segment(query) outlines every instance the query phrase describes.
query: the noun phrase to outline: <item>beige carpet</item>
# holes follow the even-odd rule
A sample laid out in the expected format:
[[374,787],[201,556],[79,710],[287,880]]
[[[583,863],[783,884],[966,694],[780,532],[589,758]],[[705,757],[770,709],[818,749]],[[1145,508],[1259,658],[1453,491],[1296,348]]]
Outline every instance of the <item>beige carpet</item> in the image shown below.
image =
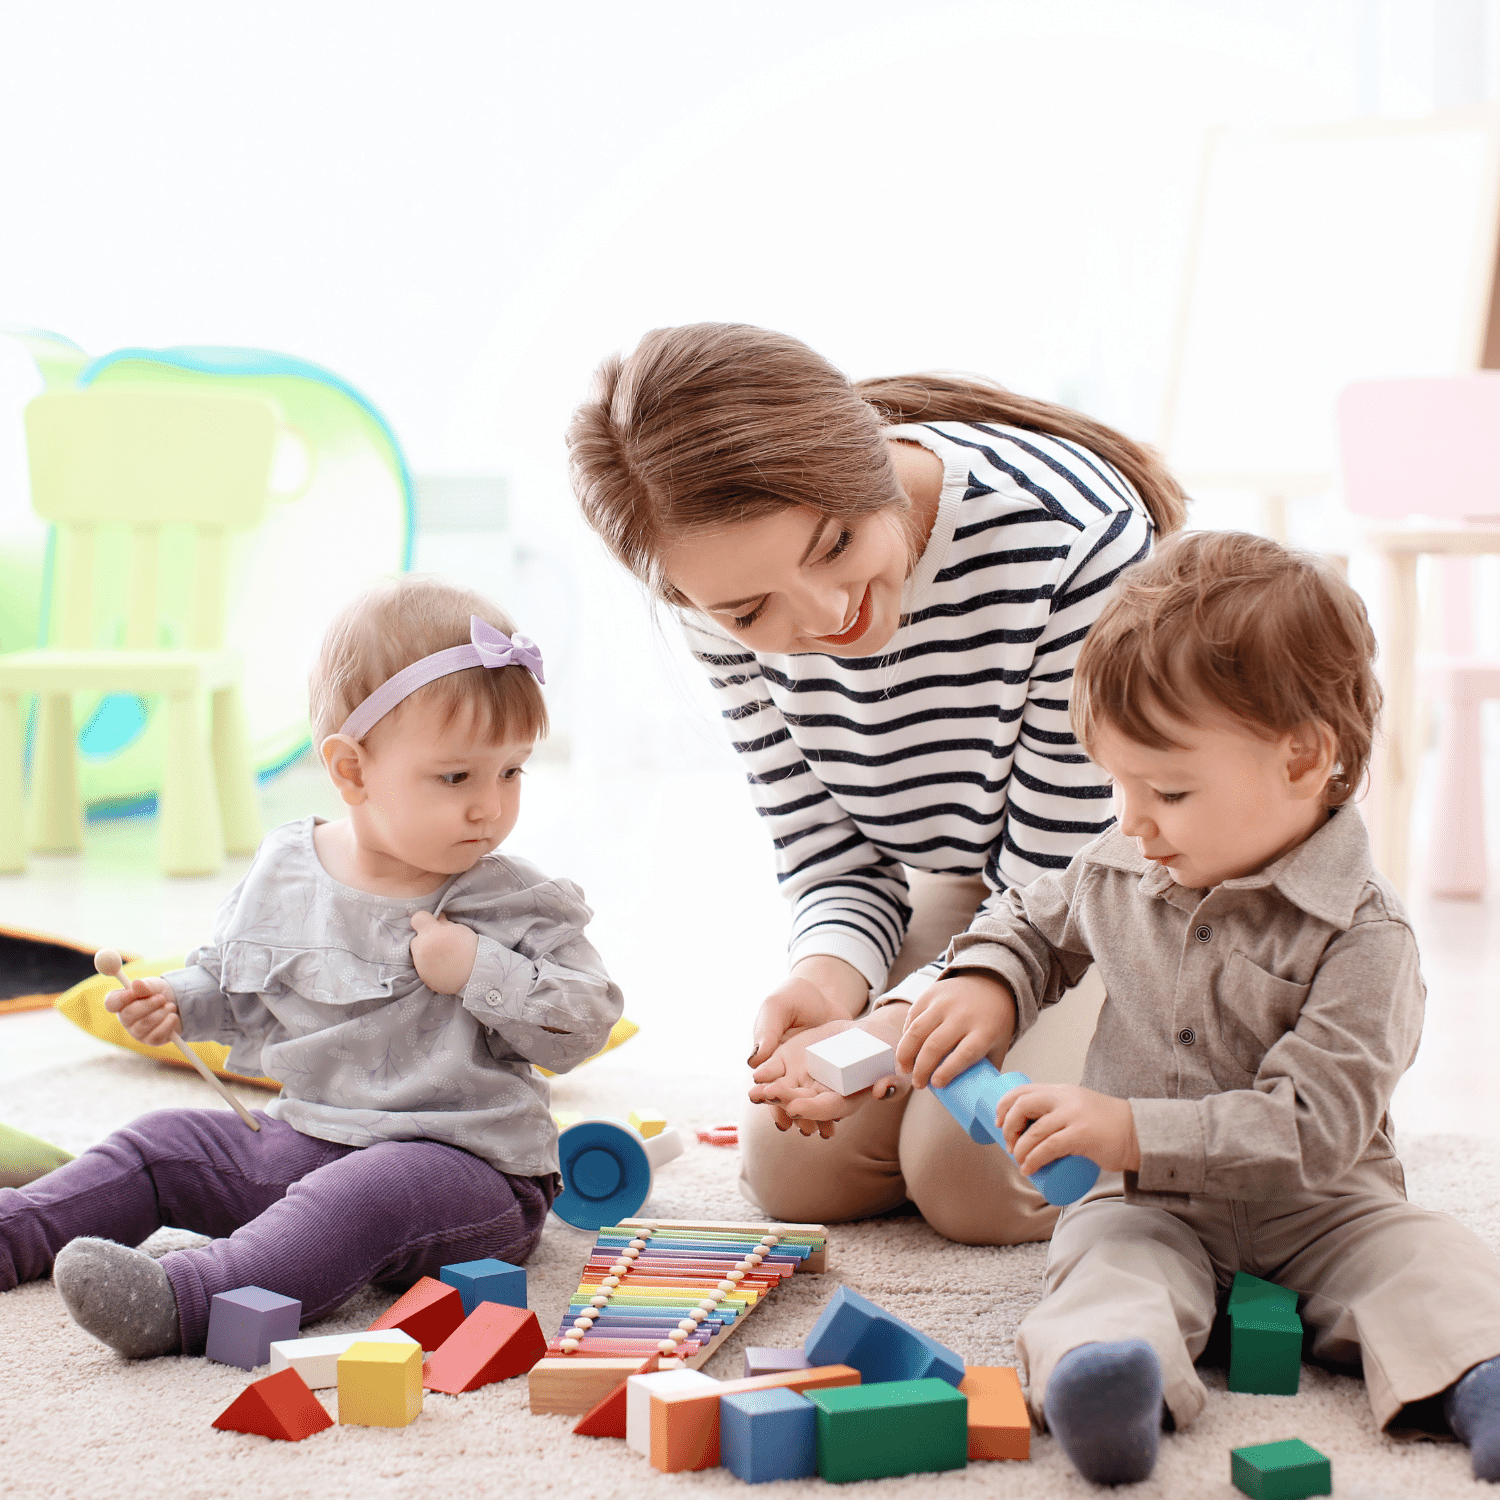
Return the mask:
[[[343,1500],[564,1495],[639,1500],[647,1493],[726,1492],[740,1489],[728,1471],[660,1476],[618,1441],[575,1438],[566,1419],[528,1414],[524,1379],[458,1397],[429,1395],[421,1418],[402,1431],[336,1427],[296,1445],[212,1430],[210,1423],[249,1379],[242,1371],[200,1360],[121,1361],[70,1324],[49,1281],[0,1297],[0,1495],[162,1498],[166,1500]],[[1036,1296],[1044,1248],[972,1249],[943,1242],[918,1219],[899,1217],[833,1229],[830,1275],[793,1279],[714,1357],[709,1374],[737,1375],[743,1341],[771,1345],[799,1343],[834,1284],[844,1281],[983,1365],[1010,1362],[1014,1326]],[[1497,1494],[1469,1478],[1467,1452],[1452,1444],[1397,1445],[1375,1434],[1360,1382],[1307,1369],[1296,1398],[1229,1395],[1221,1372],[1208,1370],[1209,1404],[1192,1431],[1167,1437],[1154,1478],[1128,1494],[1184,1500],[1237,1496],[1228,1481],[1230,1447],[1298,1435],[1332,1457],[1336,1495],[1352,1500],[1414,1500],[1418,1497]],[[201,1083],[123,1054],[58,1068],[5,1085],[0,1118],[75,1150],[147,1107],[201,1104]],[[618,1053],[558,1083],[557,1106],[615,1112],[649,1102],[689,1125],[706,1125],[735,1112],[735,1082],[726,1076],[648,1070],[655,1048]],[[1435,1136],[1413,1142],[1405,1155],[1415,1200],[1452,1212],[1500,1249],[1500,1143]],[[983,1463],[949,1474],[868,1483],[860,1494],[975,1494],[1036,1499],[1099,1493],[1079,1480],[1050,1439],[1040,1437],[1028,1464]],[[697,1145],[659,1174],[651,1211],[666,1217],[753,1218],[736,1191],[734,1152]],[[590,1240],[553,1220],[529,1268],[530,1305],[555,1326]],[[366,1291],[309,1333],[363,1328],[388,1302]],[[822,1490],[818,1480],[761,1487],[765,1500]],[[183,1239],[169,1230],[153,1238],[151,1249],[164,1250]]]

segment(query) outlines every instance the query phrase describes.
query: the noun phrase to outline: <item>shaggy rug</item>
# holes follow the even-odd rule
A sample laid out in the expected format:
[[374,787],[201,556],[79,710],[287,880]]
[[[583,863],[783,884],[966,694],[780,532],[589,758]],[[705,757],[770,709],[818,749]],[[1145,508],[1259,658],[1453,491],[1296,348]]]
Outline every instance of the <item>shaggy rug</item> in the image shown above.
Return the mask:
[[[215,1430],[209,1425],[250,1379],[237,1369],[194,1358],[125,1363],[72,1325],[49,1281],[0,1296],[0,1495],[170,1498],[174,1500],[388,1500],[563,1495],[636,1500],[644,1493],[736,1492],[739,1483],[725,1470],[660,1476],[619,1441],[573,1437],[569,1418],[531,1416],[522,1378],[459,1397],[428,1394],[423,1414],[406,1430],[335,1427],[297,1445]],[[832,1228],[829,1274],[795,1278],[757,1310],[707,1367],[721,1378],[739,1374],[742,1345],[799,1343],[835,1285],[845,1282],[960,1351],[971,1364],[1010,1363],[1014,1327],[1037,1296],[1045,1247],[975,1249],[944,1242],[917,1217],[899,1216]],[[1185,1500],[1236,1496],[1228,1478],[1230,1448],[1298,1435],[1332,1458],[1335,1495],[1354,1500],[1497,1494],[1470,1479],[1467,1451],[1451,1443],[1396,1444],[1375,1432],[1361,1381],[1306,1368],[1297,1397],[1229,1395],[1222,1370],[1206,1369],[1209,1405],[1192,1430],[1164,1437],[1158,1470],[1130,1495]],[[3,1120],[75,1151],[146,1108],[203,1103],[200,1082],[122,1053],[63,1066],[7,1083],[0,1106]],[[670,1069],[656,1048],[633,1045],[556,1083],[555,1107],[613,1114],[649,1103],[691,1131],[735,1113],[738,1079]],[[1500,1144],[1459,1137],[1414,1139],[1404,1154],[1413,1199],[1456,1215],[1500,1249]],[[1040,1500],[1100,1493],[1080,1480],[1049,1437],[1039,1436],[1028,1463],[982,1463],[948,1474],[869,1482],[859,1492],[877,1496],[975,1493]],[[697,1144],[659,1173],[649,1210],[659,1216],[749,1220],[756,1216],[736,1190],[737,1161],[734,1151]],[[530,1305],[554,1328],[592,1238],[552,1220],[528,1268]],[[306,1335],[364,1328],[392,1300],[367,1289]],[[765,1486],[765,1500],[822,1490],[814,1480]],[[187,1240],[179,1231],[161,1231],[147,1245],[158,1254]]]

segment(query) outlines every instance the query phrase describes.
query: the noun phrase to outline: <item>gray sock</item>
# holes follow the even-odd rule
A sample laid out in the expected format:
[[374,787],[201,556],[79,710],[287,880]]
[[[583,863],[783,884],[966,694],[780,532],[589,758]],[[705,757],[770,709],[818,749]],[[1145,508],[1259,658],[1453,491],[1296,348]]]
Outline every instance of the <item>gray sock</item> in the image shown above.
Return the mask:
[[1073,1348],[1058,1361],[1049,1380],[1043,1406],[1048,1428],[1083,1477],[1094,1483],[1113,1485],[1139,1482],[1150,1475],[1157,1458],[1163,1406],[1163,1377],[1156,1352],[1142,1339],[1096,1342]]
[[1476,1478],[1491,1482],[1500,1481],[1500,1356],[1475,1365],[1446,1393],[1444,1406],[1447,1419],[1454,1433],[1470,1447],[1473,1472]]
[[180,1324],[174,1294],[166,1271],[150,1256],[139,1250],[107,1240],[79,1236],[63,1247],[54,1261],[53,1281],[70,1315],[81,1328],[129,1359],[168,1354],[181,1346]]

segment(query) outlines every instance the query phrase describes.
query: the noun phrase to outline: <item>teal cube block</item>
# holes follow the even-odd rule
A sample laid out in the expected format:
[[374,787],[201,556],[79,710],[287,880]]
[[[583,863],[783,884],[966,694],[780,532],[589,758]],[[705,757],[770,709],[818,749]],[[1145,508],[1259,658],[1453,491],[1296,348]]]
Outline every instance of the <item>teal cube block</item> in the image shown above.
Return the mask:
[[493,1258],[469,1261],[440,1267],[440,1281],[458,1288],[466,1317],[485,1301],[525,1309],[527,1305],[527,1281],[525,1269]]
[[1253,1500],[1301,1500],[1305,1497],[1332,1494],[1331,1461],[1325,1456],[1298,1438],[1231,1450],[1231,1479],[1234,1485]]
[[805,1396],[817,1410],[817,1473],[828,1482],[845,1482],[966,1467],[968,1459],[968,1398],[943,1379],[931,1377],[806,1391]]
[[1294,1313],[1286,1313],[1266,1303],[1252,1303],[1248,1307],[1231,1309],[1231,1353],[1228,1390],[1239,1393],[1295,1395],[1299,1387],[1303,1333],[1301,1322]]
[[1228,1305],[1231,1316],[1236,1309],[1249,1310],[1252,1305],[1257,1305],[1293,1315],[1297,1312],[1298,1294],[1274,1284],[1240,1271],[1235,1276],[1232,1284]]

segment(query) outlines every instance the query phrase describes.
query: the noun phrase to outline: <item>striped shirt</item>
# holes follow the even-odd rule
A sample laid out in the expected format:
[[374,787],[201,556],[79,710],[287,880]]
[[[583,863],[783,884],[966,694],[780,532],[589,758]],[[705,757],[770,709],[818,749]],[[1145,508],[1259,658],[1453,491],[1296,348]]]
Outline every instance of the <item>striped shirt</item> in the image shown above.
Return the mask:
[[[918,442],[942,459],[945,480],[930,538],[903,590],[901,624],[883,654],[867,657],[755,654],[699,615],[684,619],[691,649],[707,669],[758,805],[776,844],[779,880],[793,907],[790,961],[825,953],[848,961],[879,995],[911,918],[904,868],[983,876],[993,893],[1058,869],[1111,823],[1109,780],[1078,747],[1068,721],[1068,688],[1079,647],[1121,570],[1147,554],[1153,528],[1143,503],[1119,472],[1071,441],[997,424],[942,422],[887,428],[888,437]],[[916,995],[937,977],[937,954],[930,963],[894,991]]]

